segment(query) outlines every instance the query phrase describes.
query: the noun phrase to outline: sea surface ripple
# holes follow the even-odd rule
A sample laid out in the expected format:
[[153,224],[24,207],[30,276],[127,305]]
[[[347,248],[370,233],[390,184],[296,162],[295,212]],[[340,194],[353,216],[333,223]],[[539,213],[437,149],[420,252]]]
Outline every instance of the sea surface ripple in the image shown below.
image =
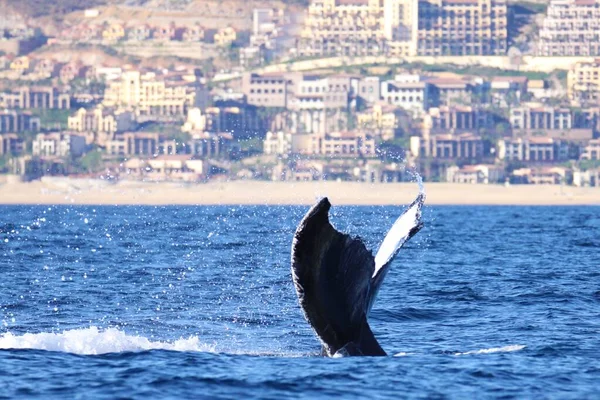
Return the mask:
[[[295,206],[174,206],[170,207],[0,206],[0,398],[262,398],[268,399],[293,398],[596,398],[600,392],[600,207],[437,206],[424,208],[425,228],[402,249],[385,281],[369,319],[374,333],[390,357],[326,359],[318,357],[319,345],[299,308],[290,275],[290,246],[296,226],[308,207]],[[403,208],[386,206],[334,206],[330,218],[339,230],[361,236],[374,251]]]

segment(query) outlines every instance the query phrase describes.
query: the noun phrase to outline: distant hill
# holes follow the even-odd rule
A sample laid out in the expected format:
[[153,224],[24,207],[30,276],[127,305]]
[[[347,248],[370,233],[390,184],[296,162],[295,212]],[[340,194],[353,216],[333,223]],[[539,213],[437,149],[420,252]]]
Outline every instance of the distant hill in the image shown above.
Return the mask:
[[0,0],[0,4],[21,15],[35,18],[48,17],[59,19],[71,12],[91,8],[117,2],[113,0],[46,0],[42,1],[38,0]]

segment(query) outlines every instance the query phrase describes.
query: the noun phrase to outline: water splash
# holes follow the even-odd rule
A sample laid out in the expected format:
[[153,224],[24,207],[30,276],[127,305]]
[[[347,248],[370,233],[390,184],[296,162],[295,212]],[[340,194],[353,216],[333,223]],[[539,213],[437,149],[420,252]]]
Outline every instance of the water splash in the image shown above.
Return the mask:
[[519,351],[525,348],[525,345],[508,345],[508,346],[493,348],[483,349],[464,352],[460,352],[453,354],[458,356],[463,355],[467,355],[488,354],[495,353],[512,352]]
[[117,328],[110,328],[101,330],[93,326],[89,328],[68,330],[61,333],[43,333],[16,335],[9,332],[0,335],[0,349],[32,349],[62,352],[84,355],[94,355],[125,352],[137,352],[157,349],[187,352],[215,352],[214,346],[200,343],[198,337],[181,338],[172,342],[160,341],[152,341],[147,338],[140,336],[129,335]]

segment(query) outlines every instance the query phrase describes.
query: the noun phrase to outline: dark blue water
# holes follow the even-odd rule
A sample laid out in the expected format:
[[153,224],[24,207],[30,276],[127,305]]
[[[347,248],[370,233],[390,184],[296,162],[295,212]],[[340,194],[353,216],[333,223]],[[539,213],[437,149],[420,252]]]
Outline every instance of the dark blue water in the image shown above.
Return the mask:
[[[598,398],[600,391],[600,207],[426,207],[424,214],[426,227],[400,252],[381,290],[370,319],[373,332],[391,357],[327,359],[317,357],[319,345],[298,307],[289,272],[290,247],[294,229],[308,207],[53,207],[0,206],[0,398],[81,398],[310,398],[321,397],[370,398]],[[401,211],[399,207],[333,207],[332,220],[339,230],[359,235],[374,249]]]

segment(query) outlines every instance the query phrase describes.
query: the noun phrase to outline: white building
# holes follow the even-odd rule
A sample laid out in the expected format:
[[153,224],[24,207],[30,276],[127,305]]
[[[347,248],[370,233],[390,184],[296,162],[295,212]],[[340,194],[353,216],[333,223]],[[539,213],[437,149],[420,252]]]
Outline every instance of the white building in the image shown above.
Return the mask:
[[86,142],[84,137],[76,135],[63,133],[52,133],[48,134],[38,134],[32,144],[32,153],[35,156],[50,157],[54,156],[59,157],[75,156],[76,157],[83,155],[86,149]]

